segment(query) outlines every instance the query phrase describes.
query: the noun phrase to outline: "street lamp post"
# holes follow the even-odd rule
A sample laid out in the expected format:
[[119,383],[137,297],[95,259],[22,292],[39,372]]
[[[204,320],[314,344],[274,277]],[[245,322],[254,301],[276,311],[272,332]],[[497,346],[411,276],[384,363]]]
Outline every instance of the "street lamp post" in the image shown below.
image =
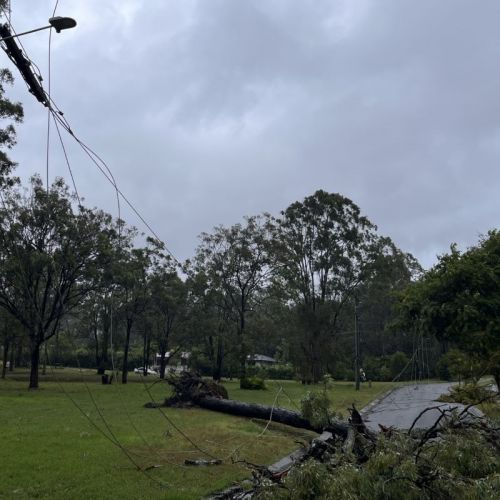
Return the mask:
[[56,16],[49,19],[49,25],[13,35],[11,34],[0,39],[0,42],[8,39],[12,39],[18,37],[43,30],[53,28],[59,33],[63,30],[68,29],[75,27],[77,23],[74,19],[67,17]]
[[40,102],[45,106],[50,108],[50,98],[44,90],[41,84],[41,79],[33,73],[31,66],[31,62],[23,53],[17,44],[15,39],[20,36],[31,33],[47,29],[54,28],[58,33],[62,30],[69,29],[75,27],[77,23],[73,18],[56,16],[48,19],[50,25],[17,34],[12,34],[7,24],[0,24],[0,42],[2,42],[2,48],[17,67],[27,84],[30,91],[36,98]]

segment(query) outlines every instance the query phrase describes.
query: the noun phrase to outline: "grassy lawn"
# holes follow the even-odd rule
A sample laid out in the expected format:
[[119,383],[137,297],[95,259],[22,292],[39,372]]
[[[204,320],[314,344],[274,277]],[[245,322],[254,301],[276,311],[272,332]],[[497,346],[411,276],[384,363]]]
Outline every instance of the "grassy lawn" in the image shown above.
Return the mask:
[[[147,409],[142,406],[150,399],[139,376],[131,374],[129,385],[102,386],[93,371],[80,371],[69,369],[59,369],[41,378],[41,389],[31,392],[26,389],[28,376],[26,372],[10,374],[8,380],[0,380],[0,498],[5,499],[154,499],[199,498],[250,474],[241,464],[232,463],[232,459],[268,465],[298,447],[297,443],[312,437],[309,433],[274,424],[261,436],[265,423],[198,409]],[[271,405],[278,394],[277,405],[294,409],[306,390],[320,390],[319,386],[305,386],[293,381],[268,382],[268,391],[240,390],[236,381],[225,383],[231,398]],[[336,410],[344,411],[354,401],[359,408],[392,386],[388,383],[374,383],[371,389],[366,385],[356,394],[352,383],[337,382],[329,391]],[[171,422],[177,426],[203,450],[225,461],[223,465],[210,467],[188,467],[183,465],[185,458],[207,458],[176,431]],[[154,399],[160,401],[166,396],[167,388],[162,382],[151,387]],[[122,449],[113,445],[94,425],[113,440],[117,439]],[[139,471],[132,461],[144,470]],[[77,409],[71,399],[82,409]]]

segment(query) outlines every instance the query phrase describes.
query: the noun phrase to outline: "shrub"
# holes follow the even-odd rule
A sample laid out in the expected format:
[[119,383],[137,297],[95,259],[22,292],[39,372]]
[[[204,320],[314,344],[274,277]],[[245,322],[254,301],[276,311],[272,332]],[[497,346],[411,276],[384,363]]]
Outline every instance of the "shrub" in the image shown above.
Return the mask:
[[333,367],[332,374],[333,378],[337,380],[352,380],[353,376],[353,370],[347,362],[341,361],[335,362]]
[[390,368],[384,365],[380,369],[380,380],[385,381],[390,381],[392,380]]
[[300,404],[303,417],[310,421],[313,426],[320,427],[325,427],[330,423],[330,419],[334,417],[334,413],[330,408],[331,403],[326,392],[327,391],[313,392],[308,391],[301,401]]
[[404,380],[409,367],[409,359],[405,353],[398,351],[393,354],[390,357],[389,363],[391,376],[391,380],[396,378]]
[[484,360],[479,359],[457,349],[452,349],[441,357],[438,363],[438,370],[445,375],[448,371],[448,378],[461,381],[464,380],[471,380],[475,382],[479,380],[485,369]]
[[255,376],[259,378],[265,379],[278,380],[290,380],[294,379],[296,373],[294,368],[290,365],[276,365],[271,367],[266,368],[258,366],[248,366],[246,372],[248,376]]
[[461,386],[456,386],[452,387],[448,394],[444,394],[439,397],[439,401],[460,403],[465,405],[476,404],[480,402],[494,397],[494,393],[487,388],[479,385],[471,383]]
[[381,365],[380,358],[371,356],[367,356],[364,361],[364,365],[363,367],[365,371],[367,379],[376,381],[381,379],[380,374]]
[[277,365],[272,367],[267,368],[266,373],[266,378],[273,380],[290,380],[294,379],[296,372],[292,365]]
[[257,390],[266,390],[267,388],[265,384],[265,380],[256,376],[248,376],[240,379],[240,389]]

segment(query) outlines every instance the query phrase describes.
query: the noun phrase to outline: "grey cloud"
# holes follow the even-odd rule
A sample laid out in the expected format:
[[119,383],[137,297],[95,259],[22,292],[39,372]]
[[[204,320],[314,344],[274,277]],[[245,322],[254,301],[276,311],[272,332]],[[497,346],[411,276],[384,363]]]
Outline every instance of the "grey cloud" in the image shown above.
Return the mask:
[[[78,29],[54,36],[52,92],[78,133],[109,162],[121,186],[181,259],[191,256],[195,248],[196,235],[220,223],[231,224],[247,214],[269,211],[275,213],[319,188],[343,193],[353,199],[382,231],[429,266],[454,240],[465,246],[475,243],[478,235],[497,224],[500,140],[500,74],[495,63],[500,47],[500,33],[497,28],[500,4],[493,0],[476,3],[465,0],[306,1],[260,0],[237,2],[230,0],[194,1],[65,1],[60,2],[59,13],[79,18]],[[26,104],[26,123],[19,129],[19,145],[13,155],[20,161],[20,172],[44,171],[45,116],[20,81],[13,93]],[[78,186],[89,202],[116,212],[112,189],[76,149],[70,148]],[[13,18],[19,30],[43,24],[51,11],[53,2],[16,1]],[[46,36],[33,35],[24,44],[43,69],[47,59]],[[55,141],[51,173],[68,175]],[[140,224],[129,212],[125,211],[130,222]]]

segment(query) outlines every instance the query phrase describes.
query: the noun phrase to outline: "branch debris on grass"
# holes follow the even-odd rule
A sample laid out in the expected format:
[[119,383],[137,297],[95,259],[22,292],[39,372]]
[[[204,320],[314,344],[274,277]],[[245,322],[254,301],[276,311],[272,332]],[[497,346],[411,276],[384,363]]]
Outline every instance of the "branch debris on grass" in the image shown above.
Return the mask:
[[[226,394],[210,381],[206,381],[193,374],[186,373],[168,380],[174,389],[173,396],[166,401],[166,405],[185,406],[193,405],[248,417],[275,421],[323,433],[307,447],[295,453],[292,459],[282,461],[281,467],[270,467],[241,460],[239,462],[251,471],[253,478],[209,497],[218,500],[243,500],[358,499],[362,500],[393,499],[468,499],[495,500],[500,498],[500,427],[486,417],[471,412],[472,404],[462,409],[437,407],[439,415],[428,429],[419,429],[413,424],[408,432],[381,425],[378,433],[368,430],[357,408],[351,407],[348,421],[331,418],[328,424],[320,428],[314,425],[301,414],[280,408],[257,405],[228,400]],[[287,417],[280,421],[280,415]]]

